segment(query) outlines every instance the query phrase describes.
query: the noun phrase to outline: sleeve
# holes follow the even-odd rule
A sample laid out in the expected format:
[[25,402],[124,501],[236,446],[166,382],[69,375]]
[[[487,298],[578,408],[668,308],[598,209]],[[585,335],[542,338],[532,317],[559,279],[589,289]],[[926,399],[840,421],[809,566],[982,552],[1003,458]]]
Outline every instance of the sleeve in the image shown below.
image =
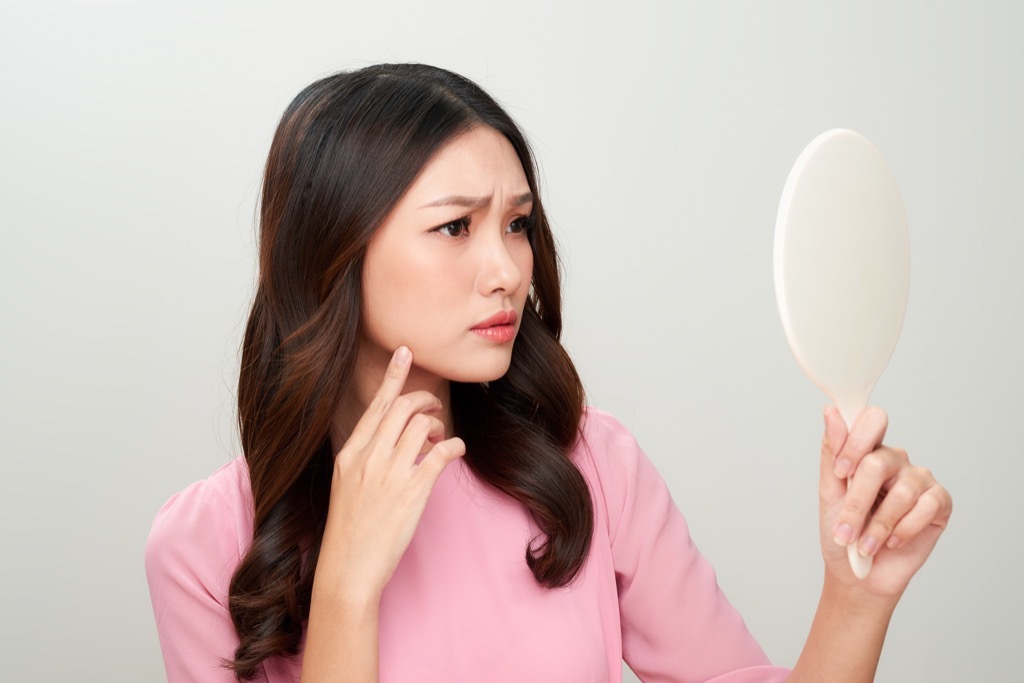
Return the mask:
[[235,675],[224,663],[232,659],[239,642],[227,608],[227,595],[231,576],[240,559],[239,512],[210,479],[194,484],[168,501],[157,515],[146,544],[145,563],[151,598],[168,681],[174,683],[185,681],[236,683]]
[[607,507],[609,532],[619,603],[623,657],[633,671],[646,683],[676,683],[704,681],[719,683],[762,683],[786,680],[790,670],[772,666],[736,611],[719,588],[714,571],[692,543],[685,520],[671,498],[668,487],[628,430],[608,415],[591,412],[585,432]]

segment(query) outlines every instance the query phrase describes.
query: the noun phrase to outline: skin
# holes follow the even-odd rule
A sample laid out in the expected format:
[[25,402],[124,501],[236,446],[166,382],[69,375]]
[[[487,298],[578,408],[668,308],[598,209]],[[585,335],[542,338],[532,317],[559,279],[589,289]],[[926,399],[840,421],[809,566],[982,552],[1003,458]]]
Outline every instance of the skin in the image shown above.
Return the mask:
[[[471,331],[474,326],[500,310],[515,310],[521,316],[531,281],[532,253],[524,227],[532,207],[522,166],[508,142],[492,129],[477,127],[451,141],[430,161],[371,240],[364,265],[364,336],[359,351],[357,392],[337,409],[333,435],[337,451],[328,517],[314,583],[302,671],[302,681],[377,681],[378,625],[381,594],[412,538],[432,488],[445,467],[466,452],[462,440],[452,435],[448,409],[449,381],[489,381],[504,375],[510,363],[512,343],[498,344]],[[889,621],[908,582],[924,562],[951,516],[952,498],[927,470],[911,465],[906,452],[883,444],[888,418],[879,408],[868,408],[849,432],[835,408],[825,409],[819,484],[821,542],[825,573],[820,601],[805,646],[789,680],[851,682],[872,681]],[[875,559],[867,579],[856,580],[849,567],[845,546],[851,541]]]
[[[908,583],[929,556],[952,513],[952,498],[927,469],[912,465],[904,450],[883,445],[889,419],[879,407],[868,408],[849,431],[837,410],[830,406],[824,412],[825,428],[821,446],[819,493],[821,548],[826,565],[822,593],[810,633],[789,680],[794,681],[872,681],[891,616]],[[850,569],[845,545],[855,541],[862,554],[872,554],[875,562],[867,579],[857,579]],[[844,525],[850,525],[850,534],[843,531]],[[849,485],[844,477],[853,473]]]
[[447,404],[449,380],[472,382],[491,381],[505,375],[511,361],[512,343],[498,344],[470,331],[472,327],[500,311],[515,311],[517,332],[532,278],[533,256],[527,232],[533,203],[525,173],[511,144],[493,129],[478,126],[447,144],[425,167],[369,242],[364,264],[362,313],[366,333],[359,350],[356,401],[339,409],[338,425],[346,428],[360,415],[379,385],[394,349],[407,345],[416,360],[406,381],[406,390],[428,390]]

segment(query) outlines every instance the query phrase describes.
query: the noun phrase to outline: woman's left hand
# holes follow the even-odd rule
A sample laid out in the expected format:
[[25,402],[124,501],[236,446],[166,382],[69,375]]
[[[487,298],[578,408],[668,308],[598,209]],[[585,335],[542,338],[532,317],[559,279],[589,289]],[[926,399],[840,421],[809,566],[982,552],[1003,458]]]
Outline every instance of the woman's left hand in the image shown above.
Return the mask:
[[[826,408],[819,490],[822,549],[828,573],[847,587],[883,598],[898,599],[913,576],[926,560],[948,522],[952,509],[952,499],[947,490],[936,481],[929,470],[911,464],[905,451],[882,444],[889,421],[884,411],[872,407],[864,411],[849,432],[838,411],[831,406]],[[849,567],[846,545],[855,542],[861,554],[873,556],[873,566],[867,578],[858,580]]]

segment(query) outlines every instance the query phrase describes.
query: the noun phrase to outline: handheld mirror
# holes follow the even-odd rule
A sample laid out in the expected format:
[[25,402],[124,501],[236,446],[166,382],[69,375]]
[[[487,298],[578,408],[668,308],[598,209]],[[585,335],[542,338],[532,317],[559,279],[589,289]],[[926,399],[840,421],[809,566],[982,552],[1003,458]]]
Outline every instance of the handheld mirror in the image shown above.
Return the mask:
[[[774,249],[774,277],[776,294],[784,331],[793,354],[805,374],[834,401],[849,429],[867,406],[870,393],[893,352],[902,327],[909,288],[909,243],[905,212],[895,178],[879,151],[864,137],[850,130],[832,130],[819,135],[804,149],[793,166],[783,190],[776,223]],[[872,561],[857,554],[855,538],[848,548],[851,567],[859,578],[867,577]]]

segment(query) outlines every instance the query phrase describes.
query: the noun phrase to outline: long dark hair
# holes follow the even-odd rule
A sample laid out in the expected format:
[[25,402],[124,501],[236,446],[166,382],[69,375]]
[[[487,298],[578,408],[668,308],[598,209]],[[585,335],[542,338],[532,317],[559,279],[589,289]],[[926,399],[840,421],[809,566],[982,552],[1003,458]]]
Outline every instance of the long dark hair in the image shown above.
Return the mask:
[[584,392],[571,360],[558,341],[561,329],[559,271],[553,238],[541,203],[533,158],[523,135],[502,108],[476,84],[448,71],[420,64],[376,65],[324,78],[305,88],[287,108],[276,131],[266,165],[260,208],[259,281],[244,337],[238,395],[240,431],[254,500],[254,538],[231,580],[228,606],[241,642],[230,665],[240,680],[253,679],[266,657],[297,654],[309,610],[312,584],[327,514],[334,455],[329,432],[336,407],[353,389],[354,365],[360,337],[362,262],[370,238],[427,162],[446,142],[475,126],[487,126],[505,135],[517,152],[534,198],[531,243],[535,258],[532,287],[506,376],[486,384],[451,384],[453,427],[467,444],[466,463],[482,480],[522,502],[544,532],[525,549],[525,559],[539,584],[555,588],[571,581],[586,560],[593,526],[592,504],[586,482],[566,455],[577,439]]

